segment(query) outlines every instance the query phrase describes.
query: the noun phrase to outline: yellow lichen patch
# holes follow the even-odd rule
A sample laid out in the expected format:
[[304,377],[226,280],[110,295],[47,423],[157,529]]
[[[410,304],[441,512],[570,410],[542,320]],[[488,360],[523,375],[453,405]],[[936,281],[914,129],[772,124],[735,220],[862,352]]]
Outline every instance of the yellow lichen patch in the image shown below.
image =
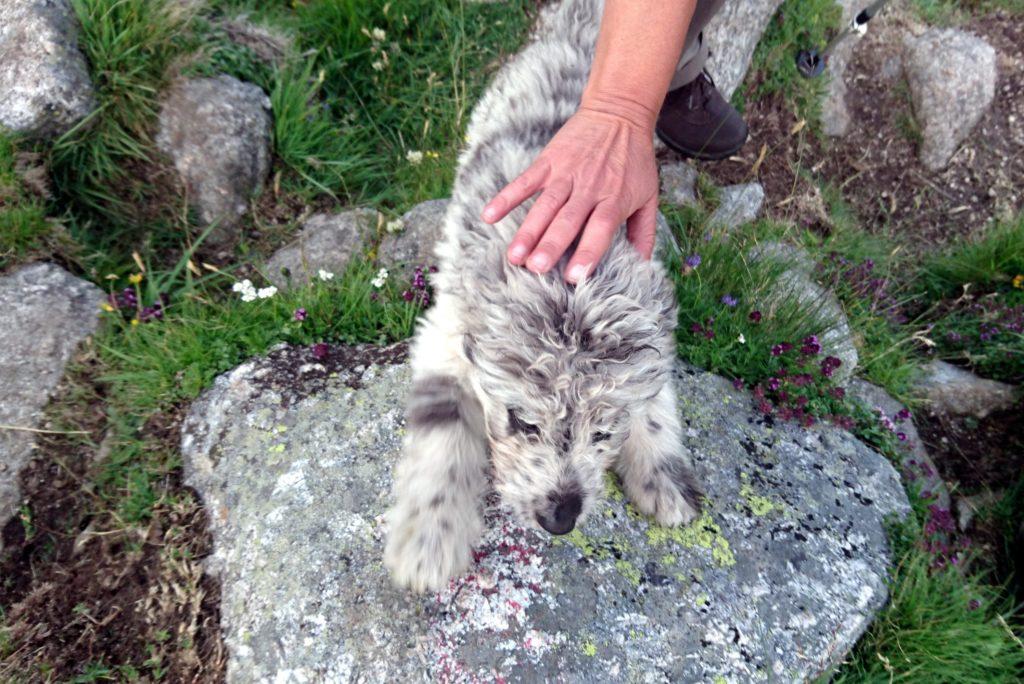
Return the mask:
[[583,654],[589,657],[596,657],[597,649],[596,645],[593,640],[588,637],[583,642],[581,645],[581,650]]
[[721,533],[721,528],[714,521],[706,510],[701,516],[685,527],[670,528],[652,524],[647,531],[648,540],[652,546],[657,546],[673,543],[689,549],[697,547],[711,550],[712,558],[720,567],[730,567],[735,565],[735,560],[728,542]]
[[713,684],[728,684],[728,680],[725,677],[721,675],[716,675],[713,680]]
[[746,503],[747,506],[755,516],[764,516],[776,510],[782,510],[782,506],[773,502],[770,498],[756,494],[752,486],[748,483],[742,483],[740,489],[740,495]]
[[622,501],[624,498],[624,494],[616,476],[610,471],[606,471],[604,474],[605,490],[605,495],[609,500],[616,501]]
[[641,572],[635,565],[623,559],[620,559],[615,562],[615,566],[619,573],[632,584],[638,587],[641,581]]
[[705,592],[697,596],[695,602],[698,608],[708,606],[710,602],[710,598]]

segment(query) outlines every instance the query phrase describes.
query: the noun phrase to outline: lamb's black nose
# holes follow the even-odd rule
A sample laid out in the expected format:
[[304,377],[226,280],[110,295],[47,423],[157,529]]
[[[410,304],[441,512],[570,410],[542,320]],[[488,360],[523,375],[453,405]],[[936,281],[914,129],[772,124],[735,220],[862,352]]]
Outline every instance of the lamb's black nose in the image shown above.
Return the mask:
[[537,513],[537,519],[542,528],[552,534],[561,535],[571,532],[582,509],[582,498],[578,493],[572,492],[564,495],[554,495],[548,498],[552,505],[552,509],[550,514]]

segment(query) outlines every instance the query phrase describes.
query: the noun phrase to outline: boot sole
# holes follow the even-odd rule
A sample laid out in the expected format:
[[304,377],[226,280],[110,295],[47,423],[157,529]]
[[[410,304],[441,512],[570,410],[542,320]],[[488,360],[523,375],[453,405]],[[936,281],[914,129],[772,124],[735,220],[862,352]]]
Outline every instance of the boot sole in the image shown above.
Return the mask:
[[746,142],[746,138],[738,145],[731,149],[715,153],[709,153],[705,151],[687,149],[677,144],[665,136],[657,126],[655,131],[659,139],[668,147],[677,153],[686,157],[702,161],[718,161],[723,160],[731,156],[740,150]]

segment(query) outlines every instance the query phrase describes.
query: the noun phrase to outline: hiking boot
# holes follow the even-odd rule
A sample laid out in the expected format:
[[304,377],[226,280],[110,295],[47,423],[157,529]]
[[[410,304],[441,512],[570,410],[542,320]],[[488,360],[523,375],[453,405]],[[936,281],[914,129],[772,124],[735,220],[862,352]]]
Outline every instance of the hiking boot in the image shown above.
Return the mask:
[[693,82],[668,92],[659,114],[656,126],[657,135],[668,147],[687,157],[702,160],[718,160],[726,158],[738,151],[746,141],[748,134],[748,126],[734,107],[730,105],[719,92],[707,72],[702,72]]

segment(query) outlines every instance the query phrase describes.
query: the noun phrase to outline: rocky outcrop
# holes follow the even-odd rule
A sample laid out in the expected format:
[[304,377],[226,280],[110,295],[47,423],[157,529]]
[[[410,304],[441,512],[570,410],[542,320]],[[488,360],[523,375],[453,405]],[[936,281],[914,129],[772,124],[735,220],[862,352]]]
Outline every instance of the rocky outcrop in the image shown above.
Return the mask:
[[994,412],[1009,408],[1014,404],[1016,397],[1014,387],[1008,384],[979,377],[969,371],[939,360],[934,360],[924,368],[924,374],[915,388],[934,413],[951,415],[972,416],[981,419]]
[[709,219],[709,225],[728,230],[732,229],[756,219],[760,212],[764,202],[765,196],[764,190],[760,183],[739,184],[720,188],[720,203]]
[[322,270],[339,275],[344,271],[353,255],[358,253],[377,229],[382,217],[374,209],[358,208],[331,214],[317,214],[305,221],[297,238],[271,256],[265,267],[266,277],[279,287],[285,287],[308,284]]
[[78,48],[77,38],[79,29],[77,19],[66,0],[4,0],[0,5],[0,128],[32,137],[56,137],[66,132],[96,108],[96,101],[85,60]]
[[923,165],[931,171],[942,170],[988,109],[994,97],[997,77],[996,52],[984,39],[956,29],[931,29],[919,36],[907,39],[903,64],[910,89],[914,113],[921,130],[920,158]]
[[708,67],[714,77],[716,85],[726,98],[730,97],[742,82],[750,65],[755,49],[771,19],[783,0],[745,0],[741,2],[726,2],[705,30],[705,38],[712,52]]
[[806,431],[792,424],[766,425],[746,394],[719,377],[680,366],[676,380],[685,425],[682,448],[691,452],[708,494],[705,514],[688,527],[667,530],[634,512],[610,477],[605,500],[575,533],[558,538],[519,525],[491,497],[486,509],[487,531],[475,551],[473,568],[440,593],[419,597],[393,587],[381,563],[385,511],[404,430],[403,405],[411,376],[400,349],[332,348],[326,353],[286,347],[227,372],[193,406],[183,428],[182,451],[188,483],[199,492],[209,512],[214,551],[208,566],[221,581],[221,622],[228,654],[228,681],[803,681],[819,675],[843,657],[885,601],[888,552],[883,518],[909,510],[899,479],[886,460],[844,432],[828,427]]
[[35,435],[30,430],[39,428],[43,410],[63,375],[65,367],[79,343],[97,329],[103,293],[100,289],[54,265],[40,263],[22,267],[0,278],[0,415],[0,529],[17,510],[20,499],[17,474],[31,457],[35,444]]
[[437,244],[443,238],[444,218],[450,200],[444,199],[425,201],[416,205],[395,222],[387,222],[385,233],[378,250],[378,259],[383,263],[390,266],[402,264],[407,265],[437,265],[434,250]]
[[198,78],[180,82],[173,87],[164,102],[159,119],[158,146],[173,162],[187,189],[190,203],[194,207],[203,226],[215,225],[208,238],[214,243],[229,242],[239,218],[247,212],[251,197],[260,190],[270,168],[272,123],[269,97],[258,87],[225,75],[214,78]]

